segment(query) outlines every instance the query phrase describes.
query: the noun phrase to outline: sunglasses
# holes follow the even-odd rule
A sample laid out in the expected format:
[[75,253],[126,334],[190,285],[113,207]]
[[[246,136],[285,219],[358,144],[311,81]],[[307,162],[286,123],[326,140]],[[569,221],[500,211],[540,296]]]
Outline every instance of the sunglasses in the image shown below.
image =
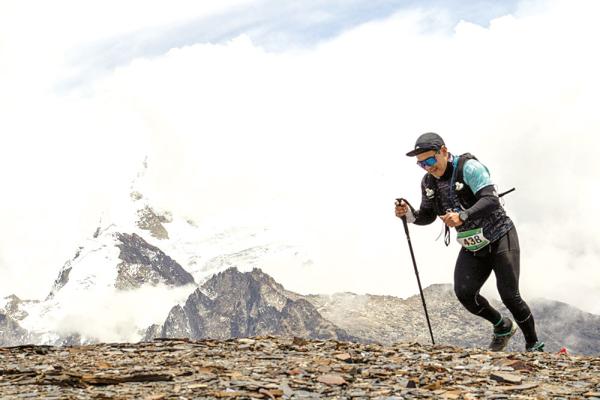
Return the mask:
[[433,155],[428,158],[421,161],[417,161],[416,164],[423,168],[430,167],[434,166],[437,162],[435,155],[439,153],[439,151],[435,154]]

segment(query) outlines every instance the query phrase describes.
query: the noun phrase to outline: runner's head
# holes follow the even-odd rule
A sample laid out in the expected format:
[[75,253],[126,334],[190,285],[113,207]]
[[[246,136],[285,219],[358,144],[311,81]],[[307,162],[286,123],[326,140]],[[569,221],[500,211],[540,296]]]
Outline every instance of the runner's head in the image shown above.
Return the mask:
[[417,164],[425,169],[429,173],[437,177],[441,177],[446,170],[448,159],[448,151],[442,138],[438,134],[431,132],[422,134],[417,140],[414,149],[405,155],[412,157],[417,156]]

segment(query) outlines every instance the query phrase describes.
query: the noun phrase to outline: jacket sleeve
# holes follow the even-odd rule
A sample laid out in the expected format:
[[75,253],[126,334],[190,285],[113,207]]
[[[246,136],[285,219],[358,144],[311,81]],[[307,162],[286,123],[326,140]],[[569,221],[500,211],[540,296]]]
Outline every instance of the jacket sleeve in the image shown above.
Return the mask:
[[466,211],[470,218],[478,218],[486,215],[497,209],[500,205],[500,201],[497,193],[493,185],[489,185],[479,190],[475,195],[477,199],[476,203]]
[[434,205],[434,198],[429,198],[426,193],[426,176],[424,176],[421,183],[422,200],[419,209],[415,211],[415,219],[414,224],[419,225],[426,225],[430,224],[435,221],[436,215]]
[[485,166],[476,160],[468,160],[464,166],[464,181],[471,189],[477,200],[473,206],[466,210],[470,218],[476,218],[484,216],[492,212],[500,206],[500,201],[490,177],[489,172]]

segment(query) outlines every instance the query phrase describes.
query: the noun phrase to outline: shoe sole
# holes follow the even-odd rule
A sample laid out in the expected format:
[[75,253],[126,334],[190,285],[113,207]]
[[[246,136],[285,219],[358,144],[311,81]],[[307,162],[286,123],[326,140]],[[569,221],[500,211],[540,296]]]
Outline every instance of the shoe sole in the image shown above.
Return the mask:
[[503,347],[502,348],[495,350],[491,350],[496,352],[500,351],[503,351],[507,346],[509,341],[516,332],[517,330],[517,325],[513,320],[513,322],[510,333],[504,336],[506,339]]
[[542,342],[540,346],[536,348],[535,347],[530,349],[526,349],[526,352],[544,352],[545,343]]

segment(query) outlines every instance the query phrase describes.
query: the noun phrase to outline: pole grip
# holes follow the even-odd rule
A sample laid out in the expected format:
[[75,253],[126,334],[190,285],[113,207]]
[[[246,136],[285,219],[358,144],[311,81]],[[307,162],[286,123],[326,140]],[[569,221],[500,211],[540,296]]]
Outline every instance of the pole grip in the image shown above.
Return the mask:
[[[408,205],[414,215],[415,212],[414,208],[406,199],[402,198],[397,198],[396,201],[396,205],[400,205],[403,201],[404,202]],[[401,217],[401,218],[403,222],[405,233],[408,239],[410,240],[410,236],[408,228],[408,224],[407,221],[406,216]]]

